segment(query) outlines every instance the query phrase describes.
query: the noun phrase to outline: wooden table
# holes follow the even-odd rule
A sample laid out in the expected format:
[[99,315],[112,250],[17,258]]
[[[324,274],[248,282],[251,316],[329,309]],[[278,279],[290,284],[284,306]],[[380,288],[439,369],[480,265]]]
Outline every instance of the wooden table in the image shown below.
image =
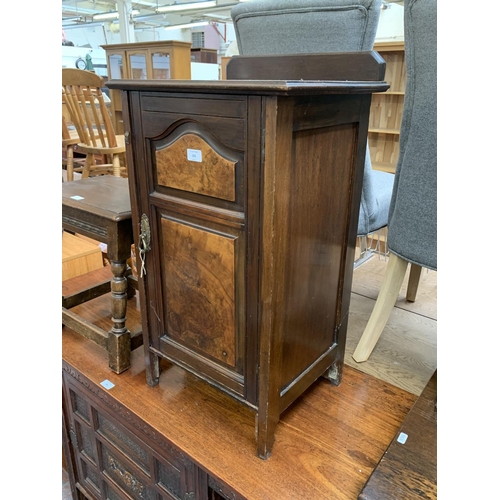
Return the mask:
[[[254,413],[232,398],[182,369],[163,360],[162,367],[169,376],[162,377],[158,386],[152,389],[146,383],[143,349],[132,351],[130,369],[119,375],[109,371],[106,350],[64,326],[62,330],[62,358],[66,469],[75,488],[85,493],[88,499],[124,498],[216,500],[354,500],[416,399],[414,395],[346,366],[342,385],[333,388],[325,378],[318,380],[279,421],[273,453],[266,462],[255,456]],[[134,330],[135,322],[131,317],[130,328]],[[103,296],[94,302],[103,302]]]
[[[105,347],[109,354],[109,366],[115,373],[120,373],[130,367],[131,335],[126,325],[127,298],[135,292],[131,275],[131,271],[126,262],[130,257],[133,240],[129,188],[127,179],[106,175],[62,183],[62,225],[64,229],[90,237],[107,244],[107,252],[113,277],[94,286],[62,298],[62,322],[84,336]],[[109,333],[91,324],[69,310],[70,308],[111,291],[112,300],[112,327]],[[134,348],[142,344],[142,335],[138,335],[134,343]]]
[[398,499],[402,500],[437,499],[437,369],[422,393],[408,414],[382,458],[359,495],[358,500]]

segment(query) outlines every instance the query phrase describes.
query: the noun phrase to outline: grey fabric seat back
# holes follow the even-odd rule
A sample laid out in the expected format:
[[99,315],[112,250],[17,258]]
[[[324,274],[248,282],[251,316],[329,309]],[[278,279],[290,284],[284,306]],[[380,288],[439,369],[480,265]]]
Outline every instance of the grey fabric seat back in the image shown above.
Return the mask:
[[379,19],[382,0],[254,0],[233,7],[231,11],[240,55],[262,55],[323,52],[346,52],[372,50]]
[[400,150],[389,214],[387,243],[390,251],[408,261],[433,270],[437,270],[437,9],[436,0],[406,0],[404,18],[407,83],[400,138]]
[[[372,51],[380,16],[382,0],[254,0],[234,6],[231,11],[240,55],[262,55],[337,52]],[[369,153],[366,154],[360,210],[357,234],[360,236],[369,234],[387,225],[394,175],[373,170]],[[300,77],[307,78],[307,74]]]

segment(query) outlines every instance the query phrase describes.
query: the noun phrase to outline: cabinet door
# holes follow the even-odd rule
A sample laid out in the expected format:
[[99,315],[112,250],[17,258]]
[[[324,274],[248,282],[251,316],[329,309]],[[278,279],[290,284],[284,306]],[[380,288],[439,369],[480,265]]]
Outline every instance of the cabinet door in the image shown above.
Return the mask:
[[[219,109],[212,100],[154,97],[143,98],[143,137],[141,144],[146,160],[146,166],[137,171],[137,190],[149,193],[142,208],[150,228],[151,249],[146,256],[146,273],[144,280],[148,307],[150,344],[169,359],[240,397],[245,395],[245,375],[246,257],[247,253],[244,184],[245,138],[244,101],[226,102],[225,114],[241,113],[243,117],[208,117],[208,108]],[[161,106],[168,106],[169,112],[160,113]],[[179,114],[176,110],[187,109],[192,113]]]
[[150,74],[149,63],[147,55],[147,50],[132,50],[126,52],[129,71],[129,78],[134,79],[147,79],[149,74]]
[[236,392],[243,394],[243,370],[245,299],[245,282],[244,278],[245,242],[244,232],[217,222],[206,220],[199,216],[178,213],[173,205],[166,209],[157,207],[155,211],[155,249],[158,253],[161,277],[161,309],[163,317],[159,348],[162,352],[200,373],[217,380]]
[[171,78],[171,55],[169,51],[161,50],[154,50],[150,49],[149,54],[152,71],[150,78],[155,79],[159,79],[166,80]]
[[107,55],[108,65],[108,73],[109,79],[120,79],[129,78],[129,74],[127,65],[127,61],[125,55],[123,51],[115,51],[117,52],[108,51]]

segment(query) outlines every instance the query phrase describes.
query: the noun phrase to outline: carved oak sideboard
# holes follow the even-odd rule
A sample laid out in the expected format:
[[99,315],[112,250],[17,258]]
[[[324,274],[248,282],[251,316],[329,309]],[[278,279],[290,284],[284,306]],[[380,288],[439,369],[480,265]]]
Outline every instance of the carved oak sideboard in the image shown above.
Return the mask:
[[139,283],[148,384],[155,385],[160,377],[159,358],[167,358],[257,411],[257,453],[262,459],[269,456],[279,415],[325,371],[337,385],[342,373],[356,234],[371,95],[389,88],[382,80],[386,66],[376,53],[362,53],[363,65],[353,53],[343,60],[359,78],[335,81],[109,81],[108,86],[122,92],[134,235],[142,277]]

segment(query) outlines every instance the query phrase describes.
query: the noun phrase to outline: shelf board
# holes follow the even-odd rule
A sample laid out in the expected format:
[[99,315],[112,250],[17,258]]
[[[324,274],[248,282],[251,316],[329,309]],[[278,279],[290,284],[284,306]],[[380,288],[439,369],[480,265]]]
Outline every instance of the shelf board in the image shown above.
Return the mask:
[[382,95],[380,96],[387,95],[400,95],[404,96],[405,95],[405,91],[387,91],[385,92],[379,92],[372,94],[375,95]]
[[372,169],[391,173],[395,173],[396,167],[397,166],[390,163],[384,162],[372,162]]
[[373,50],[381,52],[394,51],[405,51],[404,40],[392,40],[390,41],[383,41],[374,43]]
[[369,128],[368,131],[370,133],[377,133],[393,135],[398,135],[400,134],[400,130],[396,129],[392,129],[374,128]]

